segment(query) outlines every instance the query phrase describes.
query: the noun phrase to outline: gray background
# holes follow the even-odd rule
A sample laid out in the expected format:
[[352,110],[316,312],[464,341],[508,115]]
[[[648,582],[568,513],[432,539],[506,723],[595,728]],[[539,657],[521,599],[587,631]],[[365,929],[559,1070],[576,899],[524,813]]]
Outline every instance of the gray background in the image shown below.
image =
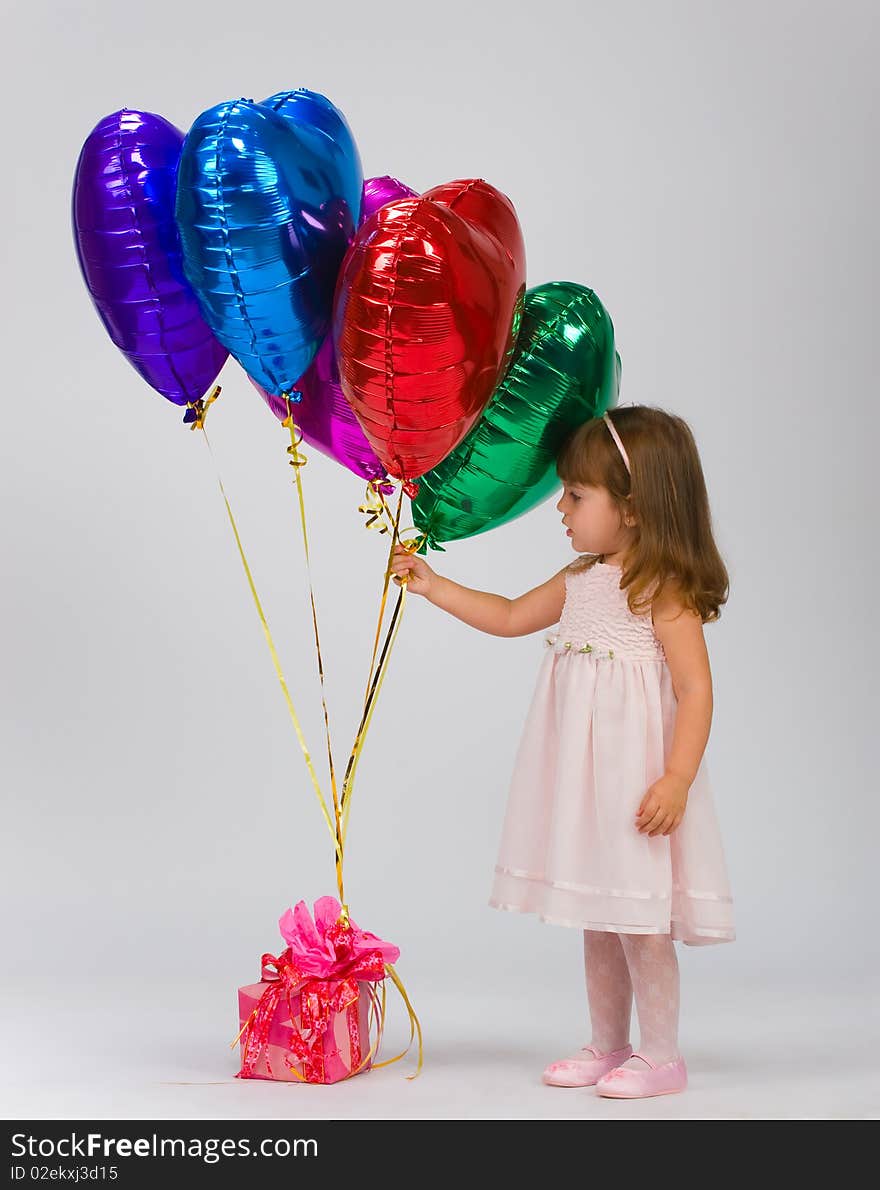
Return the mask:
[[[361,4],[215,3],[33,4],[11,7],[5,41],[3,353],[3,697],[5,1113],[17,1116],[696,1116],[876,1115],[876,770],[867,763],[876,702],[875,525],[877,186],[876,4],[752,3]],[[350,118],[367,174],[393,173],[420,190],[456,177],[483,176],[513,198],[525,232],[529,284],[572,278],[594,287],[612,313],[623,363],[622,400],[662,405],[686,417],[698,440],[732,593],[720,622],[707,628],[717,702],[708,755],[733,887],[738,936],[734,945],[678,950],[682,973],[681,1047],[692,1073],[687,1094],[626,1104],[540,1086],[542,1066],[588,1040],[578,933],[486,905],[514,750],[541,657],[541,635],[512,641],[482,636],[412,596],[359,772],[349,839],[347,894],[356,920],[401,946],[400,972],[423,1019],[427,1067],[412,1084],[407,1061],[330,1090],[235,1081],[236,986],[257,979],[260,953],[280,945],[275,921],[288,904],[335,891],[331,851],[233,544],[208,450],[109,344],[79,277],[68,219],[77,151],[98,118],[123,105],[160,112],[185,130],[201,111],[227,97],[260,97],[300,84],[327,93]],[[231,359],[207,426],[314,756],[324,759],[303,553],[283,433]],[[345,762],[366,677],[387,541],[361,527],[362,482],[313,451],[304,475],[334,743]],[[430,557],[440,571],[475,587],[515,595],[543,581],[571,555],[551,499],[523,519]],[[389,1044],[403,1036],[403,1013],[391,997]]]

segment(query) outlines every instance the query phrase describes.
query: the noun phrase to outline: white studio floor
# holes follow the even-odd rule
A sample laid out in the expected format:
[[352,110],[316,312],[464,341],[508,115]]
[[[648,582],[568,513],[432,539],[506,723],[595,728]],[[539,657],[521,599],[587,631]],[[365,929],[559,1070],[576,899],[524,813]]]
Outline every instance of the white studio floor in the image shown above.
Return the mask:
[[[330,1087],[235,1080],[236,1054],[228,1046],[237,1031],[227,1002],[202,985],[154,990],[102,983],[91,991],[75,987],[49,994],[42,976],[2,1000],[6,1052],[0,1108],[5,1119],[251,1120],[328,1118],[375,1119],[859,1119],[880,1117],[880,1041],[874,997],[870,990],[849,992],[744,986],[713,1009],[712,995],[689,998],[702,1003],[702,1016],[691,1007],[680,1038],[691,1081],[685,1093],[622,1102],[597,1096],[594,1090],[544,1087],[539,1078],[544,1065],[583,1044],[587,1037],[561,1036],[553,1014],[541,1010],[542,996],[520,991],[516,1000],[501,1004],[462,996],[462,986],[420,997],[418,1006],[426,1040],[424,1071],[412,1082],[405,1079],[416,1067],[411,1058]],[[401,1029],[402,1008],[390,998],[390,1015]],[[385,1042],[401,1040],[391,1022]],[[383,1057],[398,1052],[383,1045]]]

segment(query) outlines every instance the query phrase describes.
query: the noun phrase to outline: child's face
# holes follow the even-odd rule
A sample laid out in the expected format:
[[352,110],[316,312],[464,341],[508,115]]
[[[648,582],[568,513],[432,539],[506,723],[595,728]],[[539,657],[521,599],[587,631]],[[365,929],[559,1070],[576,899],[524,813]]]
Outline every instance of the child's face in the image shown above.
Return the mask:
[[606,488],[594,485],[564,484],[562,497],[556,506],[562,515],[574,551],[578,553],[603,554],[615,554],[625,548],[631,535],[624,525],[619,512]]

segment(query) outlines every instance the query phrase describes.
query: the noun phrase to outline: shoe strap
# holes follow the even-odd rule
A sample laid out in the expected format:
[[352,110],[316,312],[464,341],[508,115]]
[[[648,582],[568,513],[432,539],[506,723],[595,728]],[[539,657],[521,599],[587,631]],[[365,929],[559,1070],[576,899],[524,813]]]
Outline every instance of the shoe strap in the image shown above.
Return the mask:
[[604,1059],[612,1053],[618,1054],[627,1051],[631,1047],[628,1045],[620,1047],[616,1050],[604,1052],[598,1051],[597,1047],[590,1045],[586,1045],[582,1047],[582,1052],[591,1053],[598,1060]]
[[651,1069],[656,1069],[658,1065],[645,1055],[638,1051],[634,1051],[631,1055],[632,1058],[639,1058],[646,1062]]

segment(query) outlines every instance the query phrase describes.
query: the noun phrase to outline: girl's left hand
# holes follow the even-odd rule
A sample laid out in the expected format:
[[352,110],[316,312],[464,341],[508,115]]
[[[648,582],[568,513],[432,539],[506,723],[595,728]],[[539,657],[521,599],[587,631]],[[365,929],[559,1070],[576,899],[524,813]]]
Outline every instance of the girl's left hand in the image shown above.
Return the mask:
[[648,788],[636,813],[636,822],[639,832],[654,836],[658,834],[668,835],[678,827],[684,815],[690,784],[681,777],[667,773]]

